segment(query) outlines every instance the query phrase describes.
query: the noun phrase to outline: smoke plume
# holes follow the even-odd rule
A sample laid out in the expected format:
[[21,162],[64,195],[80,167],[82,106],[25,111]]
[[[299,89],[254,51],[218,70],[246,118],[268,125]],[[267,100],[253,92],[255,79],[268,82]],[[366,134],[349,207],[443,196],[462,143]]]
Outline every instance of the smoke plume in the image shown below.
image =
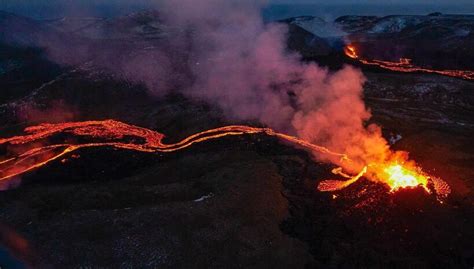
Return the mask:
[[[292,133],[304,139],[327,147],[335,151],[344,152],[357,161],[345,168],[355,171],[365,164],[378,158],[384,158],[388,148],[379,128],[374,125],[364,126],[371,115],[365,106],[362,97],[364,78],[360,71],[349,66],[333,73],[312,63],[303,63],[297,54],[286,51],[287,26],[279,24],[264,24],[260,14],[261,3],[253,1],[235,1],[199,0],[199,4],[192,0],[173,0],[164,2],[160,9],[167,25],[171,25],[179,30],[172,38],[171,44],[177,47],[189,46],[188,64],[192,75],[192,83],[182,91],[187,95],[219,105],[228,117],[241,120],[258,120],[262,123],[277,130]],[[160,87],[151,89],[160,92]]]

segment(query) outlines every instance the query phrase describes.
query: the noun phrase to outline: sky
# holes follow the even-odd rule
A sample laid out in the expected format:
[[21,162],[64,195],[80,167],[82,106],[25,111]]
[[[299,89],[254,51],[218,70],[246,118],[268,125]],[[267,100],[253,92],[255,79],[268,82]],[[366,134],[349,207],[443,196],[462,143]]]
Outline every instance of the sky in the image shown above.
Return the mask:
[[[430,12],[439,11],[445,13],[474,13],[474,0],[363,0],[254,0],[257,1],[267,1],[271,7],[264,10],[264,16],[271,20],[276,19],[281,19],[286,17],[304,15],[313,15],[332,18],[343,15],[371,15],[408,14],[425,14]],[[132,11],[140,10],[152,7],[162,0],[45,0],[0,0],[0,9],[29,17],[45,19],[73,15],[80,16],[87,15],[94,16],[109,17],[126,14]],[[277,8],[273,10],[273,5],[279,5],[282,4],[287,5],[283,8]],[[305,8],[300,8],[301,4],[307,5]],[[313,6],[310,8],[306,7],[309,3]],[[373,7],[367,7],[368,4]]]
[[[331,4],[379,4],[377,5],[386,4],[424,4],[428,5],[433,4],[467,4],[472,3],[472,0],[383,0],[385,1],[377,0],[302,0],[265,0],[271,4],[322,4],[326,5]],[[132,3],[141,4],[150,4],[160,2],[160,0],[84,0],[78,1],[76,0],[0,0],[0,6],[7,5],[23,5],[36,4],[49,5],[81,3],[88,4],[94,3],[103,4],[128,4]],[[222,0],[226,2],[230,0]]]
[[385,1],[377,0],[330,0],[332,1],[324,0],[269,0],[270,3],[277,4],[329,4],[327,3],[336,4],[379,4],[377,5],[385,4],[425,4],[429,5],[434,4],[461,4],[472,3],[472,0],[383,0]]

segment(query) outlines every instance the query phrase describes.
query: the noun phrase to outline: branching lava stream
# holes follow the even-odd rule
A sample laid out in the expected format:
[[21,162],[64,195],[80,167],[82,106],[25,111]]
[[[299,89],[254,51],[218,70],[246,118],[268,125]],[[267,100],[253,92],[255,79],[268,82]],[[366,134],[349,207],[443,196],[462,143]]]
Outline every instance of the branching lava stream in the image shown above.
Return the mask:
[[[261,128],[237,125],[227,126],[208,130],[194,134],[176,143],[166,144],[162,142],[164,135],[154,131],[113,120],[105,120],[103,121],[91,121],[50,124],[42,124],[26,128],[25,135],[8,138],[0,138],[0,149],[7,153],[0,157],[0,181],[6,181],[43,166],[81,148],[100,147],[110,147],[151,153],[162,152],[171,152],[184,149],[194,144],[227,136],[237,136],[245,134],[263,134],[276,137],[282,140],[310,151],[333,156],[340,160],[340,164],[351,161],[349,157],[342,153],[337,153],[325,148],[286,134],[280,133],[268,128]],[[439,196],[447,196],[450,192],[449,186],[441,179],[431,178],[414,165],[390,162],[379,164],[367,164],[357,175],[353,176],[344,173],[341,167],[333,170],[333,174],[348,178],[347,180],[326,180],[321,182],[317,189],[321,191],[334,191],[342,189],[355,182],[363,176],[382,182],[389,186],[392,192],[401,188],[422,186],[429,192],[428,183],[432,181],[434,189]],[[57,144],[52,141],[63,141]]]
[[345,55],[352,59],[356,60],[365,65],[376,66],[385,69],[397,72],[411,73],[415,72],[432,73],[447,76],[460,78],[468,80],[474,80],[474,71],[466,70],[441,70],[425,68],[415,65],[411,63],[411,59],[406,58],[402,58],[397,62],[388,61],[380,60],[370,60],[361,58],[357,51],[356,47],[352,45],[349,45],[344,48]]

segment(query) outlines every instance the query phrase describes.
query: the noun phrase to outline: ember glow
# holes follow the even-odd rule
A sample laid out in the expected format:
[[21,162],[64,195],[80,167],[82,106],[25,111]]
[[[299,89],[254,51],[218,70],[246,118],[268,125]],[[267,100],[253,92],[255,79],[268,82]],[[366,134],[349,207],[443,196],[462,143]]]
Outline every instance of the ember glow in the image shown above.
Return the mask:
[[422,187],[427,193],[433,193],[429,187],[430,183],[431,183],[438,197],[443,198],[447,197],[451,192],[448,184],[444,181],[438,178],[432,177],[423,172],[419,167],[411,165],[404,165],[397,163],[388,163],[374,164],[370,164],[366,166],[355,176],[349,176],[342,172],[340,168],[334,169],[332,173],[344,176],[349,179],[344,181],[340,180],[326,180],[321,182],[317,189],[324,192],[329,191],[335,191],[343,189],[354,183],[362,177],[365,176],[374,181],[386,184],[389,188],[391,193],[401,189],[409,188]]
[[351,45],[349,45],[344,48],[344,51],[346,55],[347,56],[353,59],[357,59],[358,57],[355,47]]
[[[283,141],[305,149],[311,152],[316,152],[333,156],[340,160],[340,166],[351,162],[350,156],[332,151],[322,146],[316,145],[293,136],[277,132],[269,128],[261,128],[237,125],[227,126],[203,131],[190,136],[176,143],[167,144],[162,142],[164,135],[154,131],[113,120],[74,122],[52,124],[42,124],[26,128],[25,135],[0,139],[0,148],[8,153],[0,158],[0,181],[6,181],[43,166],[55,160],[66,157],[72,152],[82,148],[99,147],[110,147],[151,153],[176,151],[184,149],[194,144],[228,136],[238,136],[246,134],[263,134],[276,137]],[[394,161],[380,164],[367,164],[355,177],[345,173],[341,167],[332,170],[333,174],[347,178],[347,180],[323,180],[318,187],[319,191],[335,191],[340,190],[354,183],[364,176],[374,181],[384,183],[393,191],[403,188],[421,186],[430,193],[428,186],[430,178],[414,165],[402,164]],[[436,179],[433,183],[436,193],[442,196],[446,196],[450,193],[449,185],[440,179]],[[62,141],[54,144],[50,141]]]
[[387,183],[392,189],[392,191],[400,188],[413,187],[420,185],[426,188],[428,182],[428,178],[421,173],[413,170],[408,169],[399,164],[394,164],[385,168],[384,171],[387,175]]
[[460,78],[468,80],[474,80],[474,71],[466,70],[444,70],[430,69],[417,66],[411,63],[411,59],[406,58],[402,58],[397,62],[378,60],[374,59],[374,60],[365,59],[361,58],[357,51],[356,47],[352,45],[349,45],[344,48],[344,52],[347,57],[354,59],[365,65],[376,66],[385,69],[397,72],[412,73],[416,72],[429,73],[437,74],[447,76]]

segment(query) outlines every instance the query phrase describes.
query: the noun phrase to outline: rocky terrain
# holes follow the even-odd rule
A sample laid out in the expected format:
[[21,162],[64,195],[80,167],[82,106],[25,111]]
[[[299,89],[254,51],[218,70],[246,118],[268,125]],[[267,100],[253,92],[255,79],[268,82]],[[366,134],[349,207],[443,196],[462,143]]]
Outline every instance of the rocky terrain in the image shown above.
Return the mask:
[[[401,58],[410,58],[417,65],[429,68],[473,70],[472,64],[474,57],[472,49],[474,40],[474,15],[453,15],[437,13],[427,15],[395,15],[382,17],[370,16],[342,16],[332,22],[325,21],[320,18],[311,16],[291,18],[284,21],[291,25],[295,25],[317,36],[325,39],[328,44],[334,44],[337,39],[353,44],[357,47],[359,55],[365,58],[392,61],[397,61]],[[336,50],[340,49],[340,46],[331,46]]]
[[[373,115],[372,121],[382,125],[385,138],[394,140],[393,148],[411,151],[412,157],[431,173],[447,181],[454,192],[443,204],[419,189],[407,190],[392,196],[384,186],[363,180],[338,193],[321,193],[316,190],[317,183],[331,176],[332,166],[314,161],[308,153],[262,135],[248,135],[207,142],[176,153],[164,154],[149,154],[102,148],[80,150],[77,157],[54,162],[2,187],[11,189],[0,193],[0,265],[64,268],[262,268],[418,267],[423,268],[471,268],[474,263],[474,201],[472,197],[474,148],[471,142],[474,131],[474,82],[435,75],[395,73],[363,68],[367,81],[364,87],[364,98]],[[110,72],[110,62],[116,63],[141,55],[147,57],[147,50],[159,50],[161,42],[171,30],[162,25],[157,12],[144,12],[113,19],[76,18],[39,22],[5,13],[0,14],[0,118],[1,138],[19,134],[24,127],[40,122],[54,122],[111,118],[163,132],[170,141],[176,141],[198,131],[233,123],[224,117],[218,108],[177,95],[153,96],[143,84]],[[285,20],[289,24],[288,47],[303,54],[305,60],[316,60],[332,69],[349,63],[342,53],[345,39],[364,44],[365,53],[386,57],[410,56],[424,64],[468,68],[472,53],[471,17],[433,14],[431,16],[341,17],[331,24],[309,17]],[[62,61],[52,61],[50,52],[41,45],[44,38],[62,43],[62,35],[72,36],[66,40],[78,40],[74,48],[94,48],[88,58],[59,57]],[[110,43],[121,48],[123,59],[114,59],[105,52]],[[421,54],[412,46],[421,39],[436,43]],[[401,46],[391,54],[369,48],[380,44]],[[445,62],[439,58],[430,62],[429,57],[440,54],[454,60]],[[171,51],[178,63],[182,54]]]

